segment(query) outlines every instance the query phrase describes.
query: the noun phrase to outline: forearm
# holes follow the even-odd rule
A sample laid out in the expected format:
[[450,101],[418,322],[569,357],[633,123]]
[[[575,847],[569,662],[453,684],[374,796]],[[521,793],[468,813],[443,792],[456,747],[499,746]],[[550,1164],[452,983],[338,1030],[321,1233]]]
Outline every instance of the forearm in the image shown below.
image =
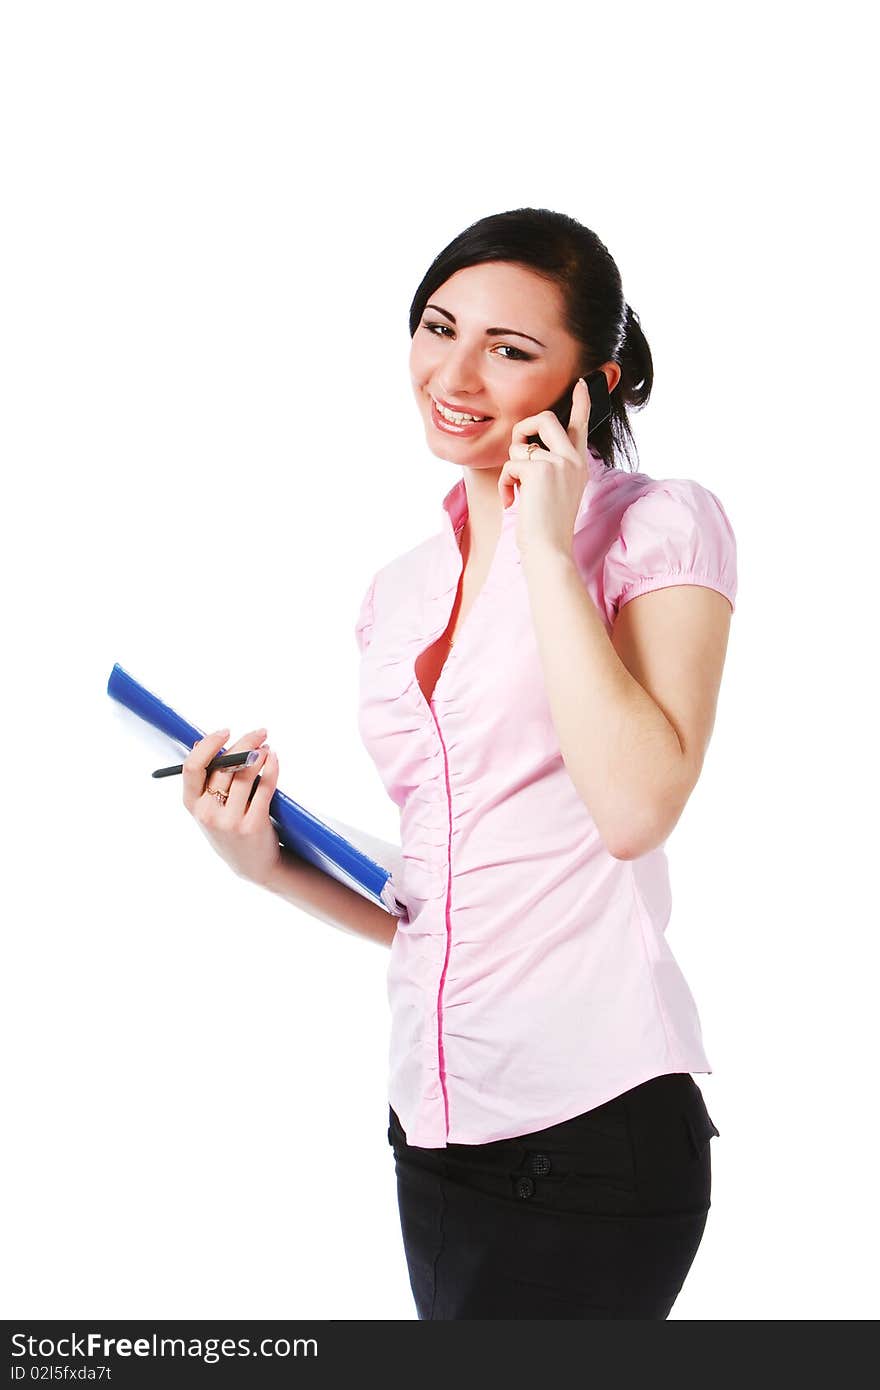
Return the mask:
[[557,551],[539,550],[523,561],[548,700],[565,765],[607,848],[618,858],[634,858],[659,844],[669,831],[685,762],[677,733],[663,712],[621,662],[572,557]]
[[365,937],[383,946],[390,948],[399,920],[360,894],[334,879],[286,848],[282,848],[279,865],[275,873],[263,886],[305,912],[341,930]]

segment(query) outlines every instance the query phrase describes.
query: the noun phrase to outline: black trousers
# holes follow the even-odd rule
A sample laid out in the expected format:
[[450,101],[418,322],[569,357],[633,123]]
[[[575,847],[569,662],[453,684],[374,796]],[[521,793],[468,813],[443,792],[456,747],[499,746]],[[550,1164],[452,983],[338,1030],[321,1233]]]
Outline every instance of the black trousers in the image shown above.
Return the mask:
[[394,1153],[403,1244],[419,1320],[592,1318],[667,1319],[702,1239],[710,1204],[711,1177],[710,1138],[718,1134],[699,1088],[689,1072],[660,1075],[575,1118],[529,1134],[479,1145],[452,1144],[435,1150],[409,1146],[395,1111],[390,1107],[388,1137]]

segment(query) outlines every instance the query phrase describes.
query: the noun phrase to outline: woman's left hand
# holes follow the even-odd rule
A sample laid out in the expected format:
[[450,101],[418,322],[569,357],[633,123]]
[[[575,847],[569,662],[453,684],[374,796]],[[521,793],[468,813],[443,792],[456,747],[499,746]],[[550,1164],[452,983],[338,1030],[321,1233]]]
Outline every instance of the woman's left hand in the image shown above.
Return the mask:
[[[498,487],[505,510],[514,499],[514,482],[519,484],[516,538],[520,554],[525,557],[527,549],[550,548],[570,556],[575,522],[590,475],[587,453],[587,437],[591,402],[588,389],[581,377],[574,387],[572,406],[567,431],[552,411],[547,410],[518,422],[513,429],[509,458],[499,477]],[[530,458],[527,437],[537,433],[547,447],[532,448]]]

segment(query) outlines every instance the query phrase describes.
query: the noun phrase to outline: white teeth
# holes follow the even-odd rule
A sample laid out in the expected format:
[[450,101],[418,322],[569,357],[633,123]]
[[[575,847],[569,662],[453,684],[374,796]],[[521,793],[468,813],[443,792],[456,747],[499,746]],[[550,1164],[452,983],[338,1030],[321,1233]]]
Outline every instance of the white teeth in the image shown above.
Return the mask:
[[442,406],[436,399],[432,398],[439,414],[444,418],[453,423],[462,424],[477,422],[490,417],[479,417],[451,411]]

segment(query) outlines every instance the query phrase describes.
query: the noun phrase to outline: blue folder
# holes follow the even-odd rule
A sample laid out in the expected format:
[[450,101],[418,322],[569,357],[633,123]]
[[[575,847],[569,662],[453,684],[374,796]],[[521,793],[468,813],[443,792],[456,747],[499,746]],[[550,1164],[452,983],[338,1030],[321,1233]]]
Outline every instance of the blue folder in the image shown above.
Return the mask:
[[[406,916],[406,906],[395,893],[394,870],[377,862],[350,840],[276,789],[269,806],[269,815],[278,833],[279,841],[325,873],[371,900],[394,916]],[[112,668],[106,692],[123,706],[175,742],[189,750],[204,737],[204,732],[188,722],[137,681],[117,663]],[[374,838],[361,835],[365,841]]]

